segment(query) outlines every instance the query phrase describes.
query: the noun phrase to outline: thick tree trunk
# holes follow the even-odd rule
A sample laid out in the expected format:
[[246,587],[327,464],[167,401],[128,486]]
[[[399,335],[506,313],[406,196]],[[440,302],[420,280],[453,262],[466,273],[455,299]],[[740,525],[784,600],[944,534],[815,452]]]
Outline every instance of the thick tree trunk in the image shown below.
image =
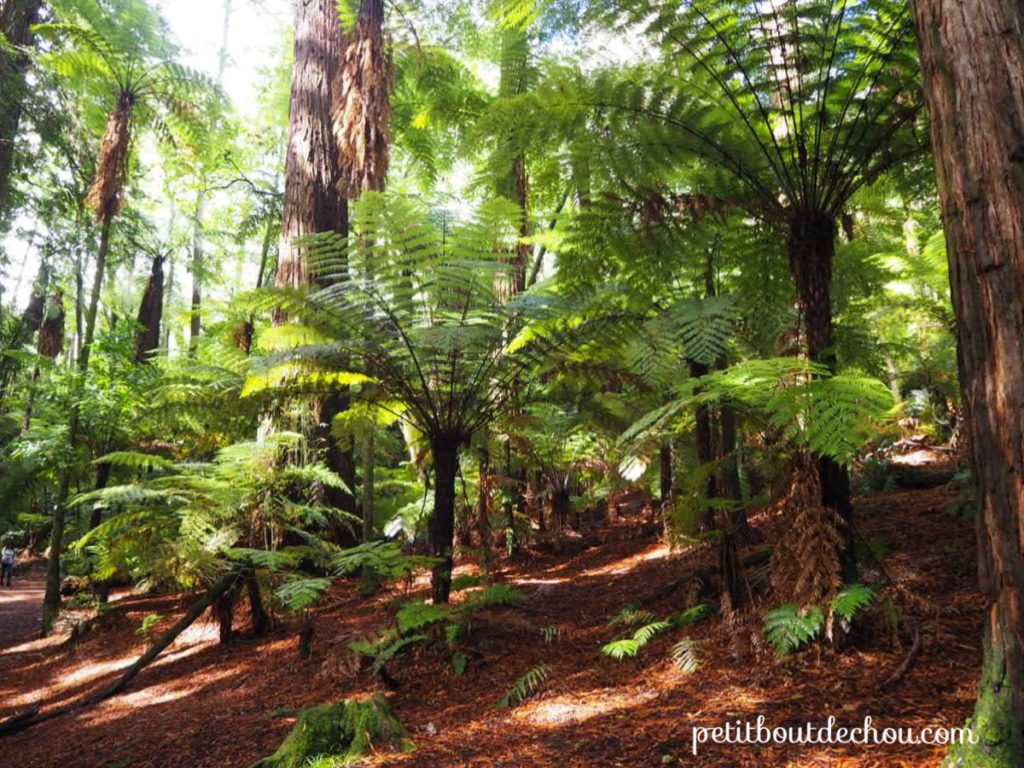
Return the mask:
[[[834,344],[831,295],[832,273],[837,229],[834,218],[824,214],[795,214],[790,226],[788,253],[791,274],[796,287],[808,358],[835,371],[837,362]],[[836,510],[843,520],[842,574],[845,582],[851,583],[857,579],[857,565],[854,546],[853,509],[850,499],[850,482],[847,468],[830,458],[818,457],[823,506]]]
[[552,485],[552,523],[556,530],[561,530],[567,527],[571,510],[571,497],[568,490],[561,480]]
[[135,362],[140,363],[147,362],[153,355],[155,351],[160,345],[160,332],[162,319],[164,286],[163,255],[158,255],[154,259],[149,280],[143,294],[137,319],[140,328],[136,336],[135,349]]
[[346,45],[342,62],[336,73],[334,119],[334,131],[340,152],[343,171],[341,190],[346,198],[355,200],[362,192],[383,189],[389,162],[389,143],[391,64],[385,49],[384,28],[384,0],[362,0],[355,26]]
[[[0,234],[6,232],[10,203],[11,174],[13,166],[15,142],[18,134],[23,106],[22,101],[26,94],[25,76],[30,60],[26,53],[0,50]],[[36,23],[42,0],[5,0],[0,6],[0,32],[10,45],[26,48],[33,44],[31,26]]]
[[430,556],[438,558],[440,562],[433,567],[431,591],[434,604],[448,603],[451,586],[455,524],[455,487],[458,468],[459,441],[449,438],[435,441],[432,446],[435,482],[434,493],[434,509],[428,524],[428,546]]
[[[345,235],[348,231],[347,201],[341,191],[344,171],[333,134],[333,116],[339,67],[347,44],[338,14],[336,0],[296,0],[294,59],[280,244],[276,281],[278,287],[305,287],[316,281],[299,240],[304,236],[325,231]],[[351,450],[340,447],[330,434],[332,418],[347,407],[348,395],[342,391],[327,395],[320,405],[319,425],[313,438],[324,451],[328,466],[342,478],[351,490],[355,486],[356,463]],[[352,514],[356,513],[355,497],[351,493],[332,490],[325,501]],[[278,312],[276,323],[286,319]]]
[[286,151],[284,197],[282,213],[280,251],[276,279],[277,287],[303,287],[313,283],[309,264],[298,241],[301,237],[315,233],[332,231],[344,235],[348,230],[347,202],[340,192],[343,170],[332,132],[333,88],[341,58],[345,48],[345,39],[338,15],[336,0],[296,0],[294,57],[288,140]]
[[984,660],[973,725],[980,744],[952,752],[951,765],[1018,766],[1024,751],[1024,405],[1024,146],[1024,6],[1017,0],[914,0],[915,13],[946,239],[952,295],[957,317],[960,374],[965,420],[980,503],[979,536],[979,571],[982,590],[991,601],[984,639]]

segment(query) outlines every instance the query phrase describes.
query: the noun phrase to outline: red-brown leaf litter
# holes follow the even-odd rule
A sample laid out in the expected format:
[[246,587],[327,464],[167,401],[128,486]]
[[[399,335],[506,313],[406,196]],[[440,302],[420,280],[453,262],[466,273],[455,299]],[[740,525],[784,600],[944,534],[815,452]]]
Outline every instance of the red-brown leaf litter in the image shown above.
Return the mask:
[[[593,531],[560,554],[539,550],[500,564],[494,577],[523,591],[525,601],[476,613],[461,642],[469,657],[468,669],[459,676],[442,648],[421,646],[388,668],[401,686],[386,692],[395,715],[404,723],[416,748],[407,754],[384,746],[365,761],[367,765],[436,768],[471,766],[612,768],[618,766],[913,768],[939,765],[945,749],[912,745],[848,746],[747,746],[704,744],[695,757],[691,752],[692,727],[765,717],[773,727],[823,723],[832,714],[844,725],[859,725],[867,714],[881,727],[961,726],[970,713],[980,661],[982,601],[975,588],[974,523],[948,513],[957,492],[944,487],[879,494],[857,500],[858,527],[865,540],[881,540],[889,551],[883,562],[891,584],[884,592],[901,615],[901,630],[857,628],[840,648],[820,645],[777,662],[758,633],[764,605],[732,628],[718,617],[687,628],[704,665],[689,676],[674,668],[668,652],[680,633],[660,634],[634,658],[617,661],[600,654],[600,646],[624,634],[607,620],[632,603],[663,617],[692,605],[693,591],[679,576],[714,561],[714,552],[671,551],[634,518]],[[426,594],[425,583],[393,586],[371,599],[360,598],[355,582],[337,586],[318,618],[312,659],[298,658],[296,623],[280,622],[268,637],[247,638],[244,618],[237,642],[219,647],[216,626],[208,621],[192,626],[120,696],[0,741],[3,768],[243,768],[277,749],[303,707],[384,690],[380,682],[351,674],[342,660],[348,643],[392,621],[397,604]],[[44,709],[66,703],[109,681],[187,608],[190,597],[118,594],[92,630],[74,643],[61,636],[36,641],[42,578],[31,573],[0,593],[2,718],[39,703]],[[522,674],[544,662],[551,672],[536,694],[515,708],[496,704]],[[916,622],[923,646],[904,676],[883,691],[881,684],[906,659]],[[139,632],[145,616],[163,616],[147,637]],[[766,512],[754,520],[764,531],[778,522]]]

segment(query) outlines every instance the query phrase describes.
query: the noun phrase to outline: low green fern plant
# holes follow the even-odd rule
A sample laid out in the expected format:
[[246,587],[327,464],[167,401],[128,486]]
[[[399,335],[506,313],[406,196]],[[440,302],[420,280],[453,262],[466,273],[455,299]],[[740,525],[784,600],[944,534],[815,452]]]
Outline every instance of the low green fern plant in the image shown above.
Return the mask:
[[828,629],[832,621],[837,619],[847,625],[858,612],[867,606],[874,599],[874,592],[869,586],[853,584],[842,589],[831,602],[827,613],[817,606],[800,607],[793,604],[785,604],[766,613],[764,618],[763,633],[779,658],[783,658],[815,641]]
[[516,680],[511,689],[498,702],[499,707],[514,707],[536,694],[550,674],[550,669],[546,664],[542,663],[532,668]]
[[[630,606],[612,617],[609,621],[609,625],[622,624],[628,626],[641,625],[628,637],[619,638],[602,646],[601,653],[619,661],[628,657],[634,657],[656,636],[671,629],[681,629],[713,615],[714,611],[709,605],[701,603],[666,619],[657,619],[652,612]],[[692,668],[688,671],[695,671],[699,664],[694,656],[685,666]],[[672,655],[675,660],[675,647]]]

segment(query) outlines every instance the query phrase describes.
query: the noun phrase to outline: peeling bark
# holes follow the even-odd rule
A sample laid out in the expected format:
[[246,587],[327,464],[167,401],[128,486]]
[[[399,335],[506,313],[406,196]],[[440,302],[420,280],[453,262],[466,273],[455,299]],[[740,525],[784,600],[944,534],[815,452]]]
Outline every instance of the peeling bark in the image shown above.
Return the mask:
[[950,765],[1017,766],[1024,751],[1024,408],[1024,70],[1024,6],[1017,0],[917,0],[913,3],[947,247],[952,295],[957,317],[958,354],[965,420],[979,501],[979,574],[982,589],[990,601],[984,641],[984,660],[973,725],[980,744],[952,750]]

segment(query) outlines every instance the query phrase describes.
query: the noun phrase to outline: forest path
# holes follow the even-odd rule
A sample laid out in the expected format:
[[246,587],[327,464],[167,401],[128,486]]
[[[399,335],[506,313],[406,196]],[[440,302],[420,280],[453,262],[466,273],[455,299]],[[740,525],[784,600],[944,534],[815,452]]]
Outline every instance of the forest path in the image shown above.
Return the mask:
[[45,575],[34,571],[22,576],[15,574],[11,586],[0,586],[0,650],[8,648],[38,636],[41,629],[42,605],[45,588]]

